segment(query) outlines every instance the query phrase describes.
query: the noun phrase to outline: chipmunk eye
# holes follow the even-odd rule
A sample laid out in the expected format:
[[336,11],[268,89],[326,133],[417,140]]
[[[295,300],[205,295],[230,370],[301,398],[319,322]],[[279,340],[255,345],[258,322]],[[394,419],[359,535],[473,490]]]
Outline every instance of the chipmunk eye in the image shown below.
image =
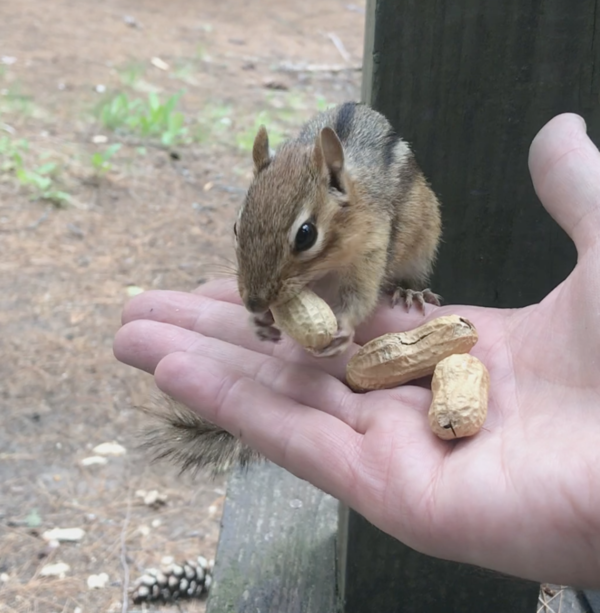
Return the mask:
[[295,238],[295,249],[298,251],[305,251],[311,248],[315,243],[317,239],[317,228],[312,222],[305,222],[299,229]]

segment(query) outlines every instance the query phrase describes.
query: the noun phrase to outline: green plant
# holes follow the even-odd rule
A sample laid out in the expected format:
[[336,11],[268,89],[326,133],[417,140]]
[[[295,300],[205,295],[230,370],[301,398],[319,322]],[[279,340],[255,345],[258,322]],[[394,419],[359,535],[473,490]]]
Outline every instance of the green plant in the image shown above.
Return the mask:
[[98,111],[98,118],[104,127],[113,131],[128,125],[131,119],[138,111],[141,101],[139,100],[130,100],[126,94],[122,93],[109,99],[101,105]]
[[120,149],[122,145],[121,143],[115,143],[110,145],[104,152],[98,151],[91,155],[91,161],[95,174],[99,176],[106,173],[111,167],[109,161]]
[[109,130],[130,132],[138,134],[144,138],[158,137],[163,145],[170,146],[178,143],[184,140],[187,130],[184,126],[184,117],[182,113],[175,110],[181,94],[175,94],[162,103],[156,93],[150,92],[147,101],[140,99],[131,99],[124,93],[120,93],[106,101],[98,110],[98,117],[101,123]]
[[70,196],[65,192],[57,189],[55,184],[54,175],[57,169],[57,163],[49,162],[31,170],[21,167],[16,168],[15,174],[19,182],[24,186],[30,188],[33,192],[31,196],[31,200],[47,200],[57,206],[61,206],[70,201]]
[[23,166],[23,157],[22,153],[28,150],[29,144],[26,139],[22,139],[14,140],[6,136],[1,138],[0,139],[0,172],[7,172],[15,170]]
[[[0,140],[0,173],[10,173],[19,183],[30,191],[32,200],[47,200],[58,206],[62,206],[70,200],[70,195],[56,187],[56,177],[59,166],[53,162],[47,162],[31,169],[26,166],[25,157],[29,150],[29,142],[25,139],[13,139],[3,136]],[[40,153],[39,158],[48,157]]]
[[146,70],[145,64],[141,62],[131,62],[118,69],[117,70],[120,79],[127,87],[134,87],[139,80],[144,74]]

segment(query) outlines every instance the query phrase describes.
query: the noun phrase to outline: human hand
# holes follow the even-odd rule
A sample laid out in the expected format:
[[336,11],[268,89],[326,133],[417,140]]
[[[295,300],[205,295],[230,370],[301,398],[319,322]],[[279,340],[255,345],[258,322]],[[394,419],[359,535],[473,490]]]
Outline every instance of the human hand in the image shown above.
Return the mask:
[[[432,392],[415,385],[354,395],[341,381],[349,354],[329,360],[313,359],[286,337],[279,344],[261,343],[252,332],[232,279],[208,283],[193,294],[153,291],[139,295],[126,306],[113,349],[118,360],[153,374],[157,385],[165,393],[236,436],[271,460],[346,503],[372,523],[414,549],[433,556],[473,564],[530,579],[584,587],[600,587],[600,327],[600,153],[587,136],[581,118],[568,114],[555,117],[538,133],[530,149],[530,169],[536,191],[547,210],[576,243],[579,261],[570,276],[541,302],[522,309],[495,309],[453,305],[427,308],[427,320],[446,314],[460,314],[475,323],[480,340],[471,352],[486,364],[491,378],[488,420],[477,437],[450,442],[440,440],[431,432],[426,418]],[[372,320],[358,329],[355,341],[360,344],[384,333],[414,328],[425,321],[417,311],[408,314],[382,305]]]

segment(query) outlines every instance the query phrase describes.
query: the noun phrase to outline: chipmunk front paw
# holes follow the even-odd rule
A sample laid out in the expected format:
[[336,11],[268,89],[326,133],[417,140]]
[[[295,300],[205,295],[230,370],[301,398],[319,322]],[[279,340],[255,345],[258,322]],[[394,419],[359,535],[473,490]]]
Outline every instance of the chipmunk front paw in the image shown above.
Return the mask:
[[436,306],[440,306],[441,297],[433,292],[429,288],[419,291],[398,287],[393,291],[391,298],[391,306],[393,307],[402,302],[406,310],[409,311],[413,304],[413,302],[416,303],[418,309],[425,313],[425,302]]
[[321,358],[330,357],[335,357],[344,353],[348,348],[352,342],[354,337],[354,330],[347,326],[341,326],[337,331],[329,345],[319,350],[310,350],[310,352],[313,356]]
[[270,310],[268,312],[258,315],[251,315],[251,321],[256,335],[261,341],[278,342],[281,340],[281,332],[274,324],[274,319]]

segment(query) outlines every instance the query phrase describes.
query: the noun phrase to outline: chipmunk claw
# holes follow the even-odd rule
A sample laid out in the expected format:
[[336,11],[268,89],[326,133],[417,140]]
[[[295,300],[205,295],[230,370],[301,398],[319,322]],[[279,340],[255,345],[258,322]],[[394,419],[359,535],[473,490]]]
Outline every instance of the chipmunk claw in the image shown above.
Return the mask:
[[429,288],[419,291],[398,287],[393,291],[391,298],[391,304],[392,308],[401,302],[404,304],[405,310],[409,312],[414,302],[419,310],[424,313],[425,311],[425,304],[428,303],[437,306],[441,306],[441,296],[432,292]]
[[335,357],[344,353],[348,348],[352,342],[354,337],[354,332],[345,328],[339,328],[330,343],[326,347],[317,350],[313,349],[309,351],[314,357],[323,358],[328,358]]
[[251,320],[256,336],[262,341],[275,342],[275,343],[280,341],[282,336],[281,332],[274,324],[274,319],[271,312],[267,311],[266,313],[258,315],[252,315]]

